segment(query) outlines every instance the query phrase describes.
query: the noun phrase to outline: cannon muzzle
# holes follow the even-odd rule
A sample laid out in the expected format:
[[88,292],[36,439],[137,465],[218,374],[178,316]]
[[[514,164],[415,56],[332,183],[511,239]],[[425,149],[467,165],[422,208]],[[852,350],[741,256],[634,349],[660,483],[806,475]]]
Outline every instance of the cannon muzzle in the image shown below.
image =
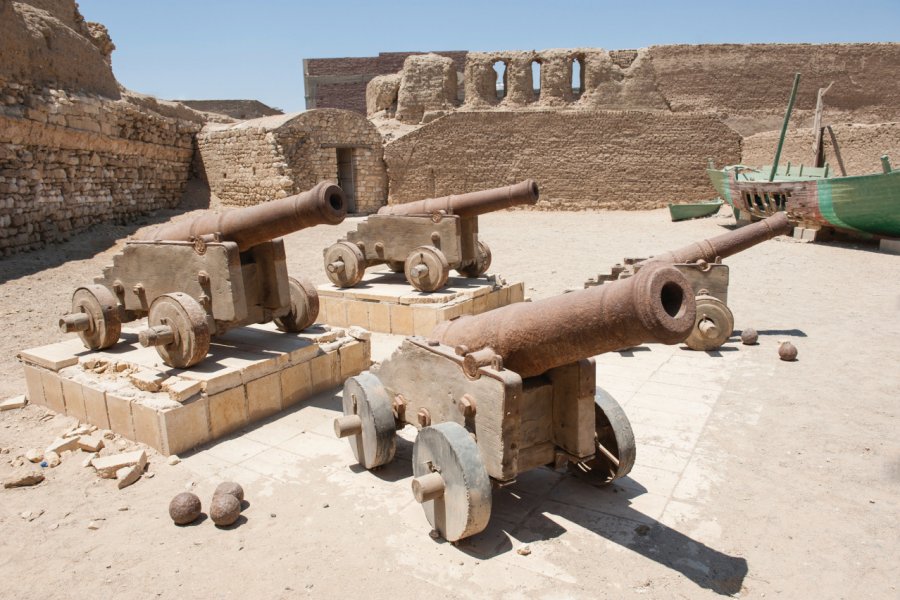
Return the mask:
[[345,197],[340,187],[332,183],[323,182],[303,193],[249,207],[202,215],[196,218],[170,223],[144,232],[138,239],[158,241],[189,241],[207,235],[217,234],[221,240],[236,242],[242,252],[262,243],[302,229],[322,224],[338,224],[344,220],[347,211]]
[[660,264],[644,267],[633,277],[539,301],[514,304],[475,316],[466,316],[440,324],[431,334],[432,338],[469,354],[488,348],[503,358],[503,366],[514,371],[524,378],[539,375],[552,368],[603,353],[647,343],[675,344],[684,340],[695,325],[696,309],[693,290],[685,277],[674,267]]
[[753,224],[742,227],[734,231],[701,241],[692,243],[679,249],[655,256],[647,260],[645,264],[660,262],[670,264],[690,263],[704,260],[711,263],[720,258],[724,258],[743,251],[757,244],[777,236],[790,233],[791,227],[785,212],[779,212],[774,215]]
[[536,204],[539,198],[539,190],[536,182],[529,179],[514,185],[457,195],[453,195],[382,207],[377,212],[381,215],[429,215],[442,212],[467,217],[475,216],[519,205]]

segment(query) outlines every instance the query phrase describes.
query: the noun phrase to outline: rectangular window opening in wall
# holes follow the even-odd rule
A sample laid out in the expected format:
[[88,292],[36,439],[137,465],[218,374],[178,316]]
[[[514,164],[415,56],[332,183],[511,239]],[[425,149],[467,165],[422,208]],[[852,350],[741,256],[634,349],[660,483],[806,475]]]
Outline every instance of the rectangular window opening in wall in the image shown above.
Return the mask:
[[580,97],[584,90],[584,58],[580,56],[575,56],[571,62],[571,82],[573,97],[577,98]]
[[502,100],[506,96],[507,82],[507,64],[503,61],[497,61],[493,63],[493,68],[495,72],[496,90],[496,94],[497,98]]
[[541,91],[541,62],[537,60],[531,62],[533,88],[534,94],[536,99],[540,97]]
[[354,148],[336,148],[337,180],[338,184],[344,192],[347,203],[347,213],[357,213],[356,190],[356,174],[354,162]]

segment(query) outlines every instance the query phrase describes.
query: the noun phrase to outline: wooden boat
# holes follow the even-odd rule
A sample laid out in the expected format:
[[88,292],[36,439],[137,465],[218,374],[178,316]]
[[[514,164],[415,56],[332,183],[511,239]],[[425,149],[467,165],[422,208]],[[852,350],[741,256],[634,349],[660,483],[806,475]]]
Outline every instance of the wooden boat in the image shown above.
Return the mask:
[[827,163],[822,164],[822,137],[824,128],[819,127],[824,90],[820,90],[816,114],[816,139],[815,150],[817,167],[793,166],[789,163],[783,167],[778,164],[800,77],[797,73],[784,121],[773,165],[754,168],[742,165],[733,165],[717,170],[711,163],[706,173],[721,197],[733,207],[736,219],[759,220],[779,211],[786,211],[791,222],[796,225],[816,229],[829,228],[868,237],[900,237],[900,171],[893,170],[887,156],[881,156],[883,172],[856,176],[834,176]]
[[716,199],[692,203],[678,204],[669,203],[668,206],[670,213],[673,222],[710,216],[718,212],[724,202],[720,197]]

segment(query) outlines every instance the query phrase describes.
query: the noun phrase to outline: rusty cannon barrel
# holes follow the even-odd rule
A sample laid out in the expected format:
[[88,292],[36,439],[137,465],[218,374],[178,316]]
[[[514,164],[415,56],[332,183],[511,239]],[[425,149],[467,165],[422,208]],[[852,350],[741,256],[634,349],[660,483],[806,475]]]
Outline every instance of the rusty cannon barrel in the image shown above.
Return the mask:
[[471,374],[481,365],[478,361],[496,353],[502,357],[504,367],[514,371],[524,378],[539,375],[552,368],[603,353],[647,343],[675,344],[684,341],[694,326],[696,310],[693,290],[685,277],[675,267],[661,264],[644,267],[633,277],[539,301],[514,304],[475,316],[467,316],[443,323],[433,330],[431,337],[465,354],[464,369]]
[[321,224],[339,224],[344,220],[347,211],[344,193],[335,183],[322,182],[306,192],[249,207],[228,210],[221,213],[210,213],[194,218],[167,224],[147,231],[137,238],[150,241],[190,241],[207,235],[218,234],[222,240],[236,242],[241,253],[259,244],[299,230]]
[[719,258],[724,258],[743,251],[753,246],[776,236],[790,233],[791,227],[785,212],[778,213],[755,223],[709,239],[694,242],[679,249],[650,258],[644,263],[661,262],[671,264],[690,263],[704,260],[710,263],[714,262]]
[[528,204],[533,205],[537,203],[539,198],[539,190],[536,182],[530,179],[514,185],[484,190],[457,195],[453,195],[382,207],[378,211],[378,215],[428,215],[442,212],[467,217],[475,216],[515,206]]

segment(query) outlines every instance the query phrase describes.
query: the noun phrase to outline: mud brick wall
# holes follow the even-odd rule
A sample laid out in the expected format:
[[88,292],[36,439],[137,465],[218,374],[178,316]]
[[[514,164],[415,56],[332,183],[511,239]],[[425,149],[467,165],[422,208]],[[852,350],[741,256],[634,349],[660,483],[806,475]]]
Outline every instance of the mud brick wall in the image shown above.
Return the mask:
[[[374,57],[320,58],[304,60],[304,82],[306,93],[306,108],[335,108],[355,111],[366,115],[366,87],[368,82],[377,75],[391,74],[400,71],[407,57],[425,53],[419,52],[387,52]],[[462,72],[465,61],[466,51],[439,51],[435,54],[452,58],[458,71]]]
[[796,106],[798,110],[815,110],[817,90],[835,82],[826,96],[826,107],[832,114],[842,112],[854,115],[854,122],[896,121],[900,110],[900,79],[896,75],[900,59],[900,43],[877,44],[822,44],[680,45],[650,47],[648,51],[659,90],[674,111],[714,110],[723,112],[769,110],[783,113],[786,106],[794,74],[799,71],[802,75]]
[[533,177],[541,187],[540,209],[646,209],[664,206],[669,202],[706,199],[715,195],[705,173],[707,157],[714,156],[730,164],[741,160],[741,137],[714,117],[706,115],[685,115],[640,111],[483,111],[457,112],[432,122],[384,146],[390,182],[390,203],[397,203],[506,185]]
[[110,220],[126,220],[156,209],[174,207],[179,201],[189,176],[193,150],[192,137],[199,128],[198,123],[156,114],[130,102],[52,89],[37,90],[0,80],[0,243],[0,252],[5,255],[62,240],[94,224]]
[[[900,122],[876,124],[835,124],[831,126],[837,141],[837,148],[849,176],[883,172],[879,156],[888,154],[894,169],[900,168]],[[813,134],[810,128],[788,130],[780,164],[785,165],[789,162],[797,167],[801,164],[809,166],[814,165],[813,148]],[[742,165],[754,166],[771,165],[780,132],[764,132],[743,139]],[[840,175],[839,162],[827,130],[824,137],[825,160],[829,163],[832,175]]]
[[251,205],[305,191],[320,182],[338,180],[337,148],[351,148],[353,165],[357,212],[373,212],[386,202],[387,186],[381,138],[375,127],[362,116],[354,112],[334,109],[318,109],[302,113],[251,120],[232,125],[208,124],[197,137],[198,153],[211,190],[223,203],[233,205]]

